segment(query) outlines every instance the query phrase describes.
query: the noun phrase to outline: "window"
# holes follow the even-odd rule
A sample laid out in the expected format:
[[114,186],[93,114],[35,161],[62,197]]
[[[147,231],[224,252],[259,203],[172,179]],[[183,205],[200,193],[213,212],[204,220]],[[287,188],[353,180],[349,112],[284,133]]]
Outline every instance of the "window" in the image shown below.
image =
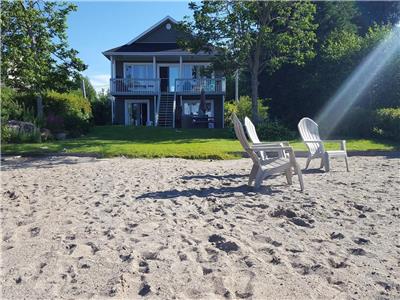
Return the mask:
[[153,65],[151,64],[125,64],[125,78],[134,78],[141,79],[154,78]]
[[[200,104],[200,100],[183,100],[183,105],[182,114],[185,116],[197,116],[199,113]],[[207,108],[206,113],[208,117],[212,117],[214,116],[214,112],[213,101],[211,100],[206,100],[206,106]]]
[[182,78],[194,78],[211,77],[212,73],[211,69],[206,65],[192,64],[184,64],[183,67],[182,73]]

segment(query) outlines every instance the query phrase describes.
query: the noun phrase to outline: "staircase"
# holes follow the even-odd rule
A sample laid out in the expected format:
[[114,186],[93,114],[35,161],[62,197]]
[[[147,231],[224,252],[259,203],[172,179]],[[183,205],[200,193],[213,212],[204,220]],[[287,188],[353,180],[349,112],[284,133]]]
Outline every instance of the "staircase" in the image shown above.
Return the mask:
[[167,94],[161,94],[160,99],[159,111],[158,122],[158,126],[161,127],[165,127],[172,128],[173,126],[173,121],[174,113],[173,115],[174,103],[174,94],[169,93]]

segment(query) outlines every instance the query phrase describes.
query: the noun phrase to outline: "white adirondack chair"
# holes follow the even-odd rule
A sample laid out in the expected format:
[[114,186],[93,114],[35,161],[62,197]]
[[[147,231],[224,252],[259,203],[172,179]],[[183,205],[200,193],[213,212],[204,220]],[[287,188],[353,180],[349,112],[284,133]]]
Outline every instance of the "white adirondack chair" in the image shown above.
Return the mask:
[[[244,121],[247,134],[253,144],[259,144],[261,143],[259,139],[254,125],[250,119],[246,116]],[[281,146],[289,146],[289,142],[285,141],[280,141],[278,142],[273,142],[263,143],[266,144]],[[279,154],[282,157],[288,157],[288,154],[284,151],[280,151]],[[266,153],[263,151],[261,151],[260,154],[262,158],[262,159],[266,159],[267,157]]]
[[[245,151],[248,153],[253,162],[253,166],[249,176],[248,185],[252,185],[253,180],[255,188],[259,188],[264,179],[274,174],[285,174],[287,179],[288,184],[292,184],[292,168],[295,169],[299,179],[301,190],[304,191],[304,185],[301,171],[296,161],[294,153],[292,148],[288,146],[283,146],[275,144],[269,144],[259,143],[250,145],[246,137],[242,124],[235,114],[233,116],[234,127],[236,135]],[[278,157],[264,158],[259,154],[262,152],[273,152],[278,153]],[[283,151],[287,151],[290,157],[282,157],[279,153]]]
[[[309,118],[302,118],[298,124],[298,128],[301,136],[308,149],[308,156],[306,164],[305,169],[307,169],[309,165],[311,160],[315,158],[321,158],[320,168],[324,167],[327,173],[330,169],[330,157],[344,157],[346,164],[346,168],[348,172],[349,170],[348,161],[346,147],[346,140],[327,140],[321,141],[318,128],[318,124]],[[326,151],[324,147],[324,142],[333,142],[340,143],[340,150],[330,151]]]

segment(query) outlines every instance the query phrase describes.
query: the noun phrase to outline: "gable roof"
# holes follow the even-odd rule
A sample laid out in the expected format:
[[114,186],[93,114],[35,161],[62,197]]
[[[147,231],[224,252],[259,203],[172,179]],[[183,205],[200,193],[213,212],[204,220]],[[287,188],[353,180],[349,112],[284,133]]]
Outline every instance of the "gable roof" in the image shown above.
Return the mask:
[[139,35],[137,36],[126,44],[129,45],[135,42],[141,38],[148,34],[159,26],[163,23],[168,20],[169,21],[174,24],[178,24],[178,22],[173,18],[167,15],[166,17],[165,17],[161,20]]
[[[204,51],[200,51],[195,54],[185,50],[179,47],[176,40],[176,35],[171,31],[172,36],[170,36],[165,39],[166,33],[161,32],[161,37],[159,31],[163,29],[162,25],[168,22],[175,24],[179,24],[176,20],[169,16],[167,16],[161,20],[139,35],[124,45],[104,51],[103,53],[108,59],[112,55],[134,55],[138,56],[145,55],[194,55],[211,56],[216,53],[207,53]],[[156,41],[160,39],[160,43]]]

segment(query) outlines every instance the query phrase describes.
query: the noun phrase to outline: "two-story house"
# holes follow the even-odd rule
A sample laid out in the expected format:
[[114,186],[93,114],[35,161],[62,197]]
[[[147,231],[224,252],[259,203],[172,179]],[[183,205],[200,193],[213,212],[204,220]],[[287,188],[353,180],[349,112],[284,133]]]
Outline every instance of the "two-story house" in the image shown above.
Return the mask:
[[[111,65],[110,93],[112,97],[112,118],[113,124],[122,124],[136,126],[158,126],[176,128],[193,128],[201,126],[211,128],[222,128],[224,123],[225,78],[219,76],[217,71],[212,70],[211,63],[214,53],[203,52],[193,53],[180,49],[177,43],[180,34],[174,25],[178,23],[172,18],[168,16],[126,44],[103,52],[110,61]],[[206,115],[199,113],[201,98],[206,104]]]

